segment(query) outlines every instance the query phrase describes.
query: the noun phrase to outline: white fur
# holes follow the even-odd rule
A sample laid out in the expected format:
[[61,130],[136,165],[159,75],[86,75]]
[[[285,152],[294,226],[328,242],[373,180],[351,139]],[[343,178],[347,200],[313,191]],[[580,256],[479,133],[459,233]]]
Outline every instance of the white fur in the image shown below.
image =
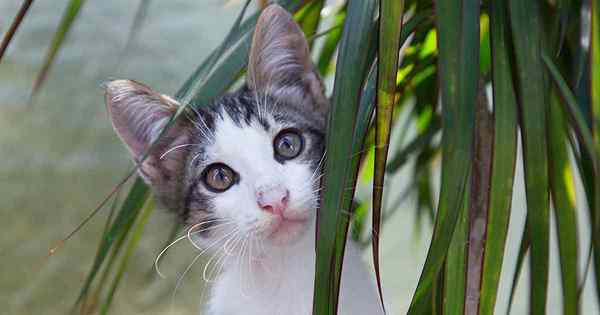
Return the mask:
[[[312,313],[312,303],[315,257],[315,215],[317,204],[318,175],[313,172],[311,165],[300,158],[287,161],[283,165],[274,159],[272,141],[279,131],[287,127],[270,120],[271,132],[265,131],[261,126],[239,127],[224,113],[223,120],[217,119],[212,143],[206,149],[209,161],[204,165],[218,162],[226,164],[239,174],[241,180],[224,193],[203,192],[211,196],[215,214],[220,222],[215,226],[211,237],[196,239],[204,247],[212,246],[216,253],[209,261],[204,273],[204,278],[210,279],[212,274],[222,271],[214,283],[208,311],[210,315],[268,315],[272,314],[307,315]],[[349,242],[346,249],[341,286],[340,315],[382,314],[375,285],[372,276],[363,265],[358,248]],[[284,236],[274,239],[268,237],[282,220],[272,213],[261,210],[256,201],[256,190],[265,187],[282,187],[290,191],[289,206],[284,213],[286,218],[305,221],[291,227]]]

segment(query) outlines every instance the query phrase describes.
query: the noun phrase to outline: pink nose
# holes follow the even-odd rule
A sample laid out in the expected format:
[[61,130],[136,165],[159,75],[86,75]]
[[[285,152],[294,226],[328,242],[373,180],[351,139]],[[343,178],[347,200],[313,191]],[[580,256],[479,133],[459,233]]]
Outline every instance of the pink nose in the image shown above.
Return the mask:
[[260,208],[265,211],[278,215],[282,216],[284,211],[287,207],[289,200],[289,191],[286,189],[273,189],[268,191],[261,191],[257,192],[257,203]]

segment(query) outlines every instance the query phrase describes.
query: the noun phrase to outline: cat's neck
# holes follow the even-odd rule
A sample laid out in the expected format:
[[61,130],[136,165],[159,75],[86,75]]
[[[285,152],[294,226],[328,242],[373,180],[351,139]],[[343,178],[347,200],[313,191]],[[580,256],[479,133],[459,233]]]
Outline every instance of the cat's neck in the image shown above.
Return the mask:
[[229,272],[245,273],[248,277],[253,277],[257,280],[266,283],[280,279],[282,273],[288,273],[293,270],[303,269],[309,271],[314,269],[315,249],[315,227],[316,223],[313,222],[299,239],[292,243],[278,246],[268,246],[256,244],[246,246],[246,249],[240,252],[232,259],[228,269]]
[[255,247],[251,250],[253,255],[249,255],[249,249],[232,258],[213,288],[213,296],[209,309],[209,314],[309,314],[311,309],[314,278],[315,260],[315,231],[314,222],[296,242],[282,246],[262,247],[260,256],[255,254],[260,250]]

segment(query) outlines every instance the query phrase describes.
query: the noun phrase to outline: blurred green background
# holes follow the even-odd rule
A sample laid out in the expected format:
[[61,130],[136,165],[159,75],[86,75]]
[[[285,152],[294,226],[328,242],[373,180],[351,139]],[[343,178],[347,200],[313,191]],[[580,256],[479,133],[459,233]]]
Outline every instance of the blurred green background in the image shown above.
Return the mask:
[[[92,262],[107,211],[101,212],[54,255],[46,260],[49,249],[78,225],[120,180],[130,166],[128,155],[113,132],[104,107],[101,83],[109,78],[127,78],[141,81],[167,94],[173,94],[191,72],[223,38],[241,8],[241,1],[205,0],[151,1],[143,25],[131,45],[124,51],[139,1],[87,1],[38,98],[32,106],[27,106],[31,87],[50,41],[66,5],[66,1],[35,1],[0,66],[0,314],[65,314],[73,304]],[[180,289],[173,295],[178,276],[194,258],[194,248],[182,242],[161,261],[166,279],[160,279],[153,272],[153,262],[171,228],[172,217],[164,211],[157,211],[153,215],[113,305],[112,314],[197,314],[203,290],[201,275],[202,262],[198,262],[186,277]],[[408,199],[400,205],[400,211],[384,227],[381,249],[383,284],[394,313],[401,314],[407,310],[426,253],[430,232],[429,223],[415,224],[413,200]],[[511,225],[497,311],[504,314],[521,231]],[[549,312],[560,314],[561,295],[556,250],[553,246]],[[518,164],[512,220],[522,222],[525,210],[521,163]],[[0,33],[4,33],[18,9],[20,1],[0,0]],[[406,185],[409,171],[403,171],[388,179],[391,201]],[[526,313],[527,275],[523,273],[513,314]],[[583,314],[600,314],[595,298],[584,298]],[[588,248],[588,231],[583,230],[580,248]],[[591,297],[594,293],[589,280],[584,294]],[[587,211],[580,211],[579,220],[587,220]],[[368,194],[369,188],[359,191],[359,197]],[[370,252],[365,250],[365,258],[369,260]]]

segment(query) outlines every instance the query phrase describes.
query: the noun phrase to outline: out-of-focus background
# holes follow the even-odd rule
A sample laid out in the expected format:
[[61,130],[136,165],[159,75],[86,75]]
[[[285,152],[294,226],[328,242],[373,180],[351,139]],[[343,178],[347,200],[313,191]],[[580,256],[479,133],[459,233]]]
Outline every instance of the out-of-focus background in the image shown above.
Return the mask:
[[[0,314],[65,314],[73,304],[92,263],[107,212],[100,213],[50,258],[46,258],[49,249],[75,228],[121,179],[130,166],[128,155],[111,128],[103,102],[102,82],[111,78],[127,78],[141,81],[167,94],[173,94],[193,70],[223,38],[241,8],[241,1],[205,0],[152,1],[139,33],[129,47],[124,51],[139,1],[87,1],[39,96],[31,106],[27,106],[32,84],[66,5],[67,1],[39,1],[34,3],[0,67]],[[182,285],[175,291],[177,279],[194,257],[194,248],[182,242],[162,260],[161,265],[167,279],[157,278],[152,265],[172,225],[172,218],[163,210],[154,213],[119,290],[112,310],[112,314],[197,314],[204,289],[201,276],[202,262],[198,262],[183,279]],[[410,199],[400,205],[400,211],[384,228],[382,244],[382,271],[387,298],[395,314],[403,314],[409,305],[426,253],[430,228],[428,223],[416,224],[412,209],[414,202]],[[497,311],[504,314],[521,230],[512,229],[510,233]],[[559,267],[553,247],[549,312],[560,314]],[[512,220],[523,220],[525,207],[521,168],[517,172]],[[5,32],[18,9],[20,1],[0,0],[0,34]],[[526,314],[527,276],[523,273],[513,314]],[[387,181],[391,197],[405,185],[408,172],[402,172]],[[584,314],[600,314],[594,298],[585,298]],[[581,248],[588,249],[588,231],[582,231]],[[584,294],[591,297],[594,293],[589,280]],[[587,212],[581,211],[579,219],[586,218]],[[370,252],[365,250],[365,259],[369,262]]]

